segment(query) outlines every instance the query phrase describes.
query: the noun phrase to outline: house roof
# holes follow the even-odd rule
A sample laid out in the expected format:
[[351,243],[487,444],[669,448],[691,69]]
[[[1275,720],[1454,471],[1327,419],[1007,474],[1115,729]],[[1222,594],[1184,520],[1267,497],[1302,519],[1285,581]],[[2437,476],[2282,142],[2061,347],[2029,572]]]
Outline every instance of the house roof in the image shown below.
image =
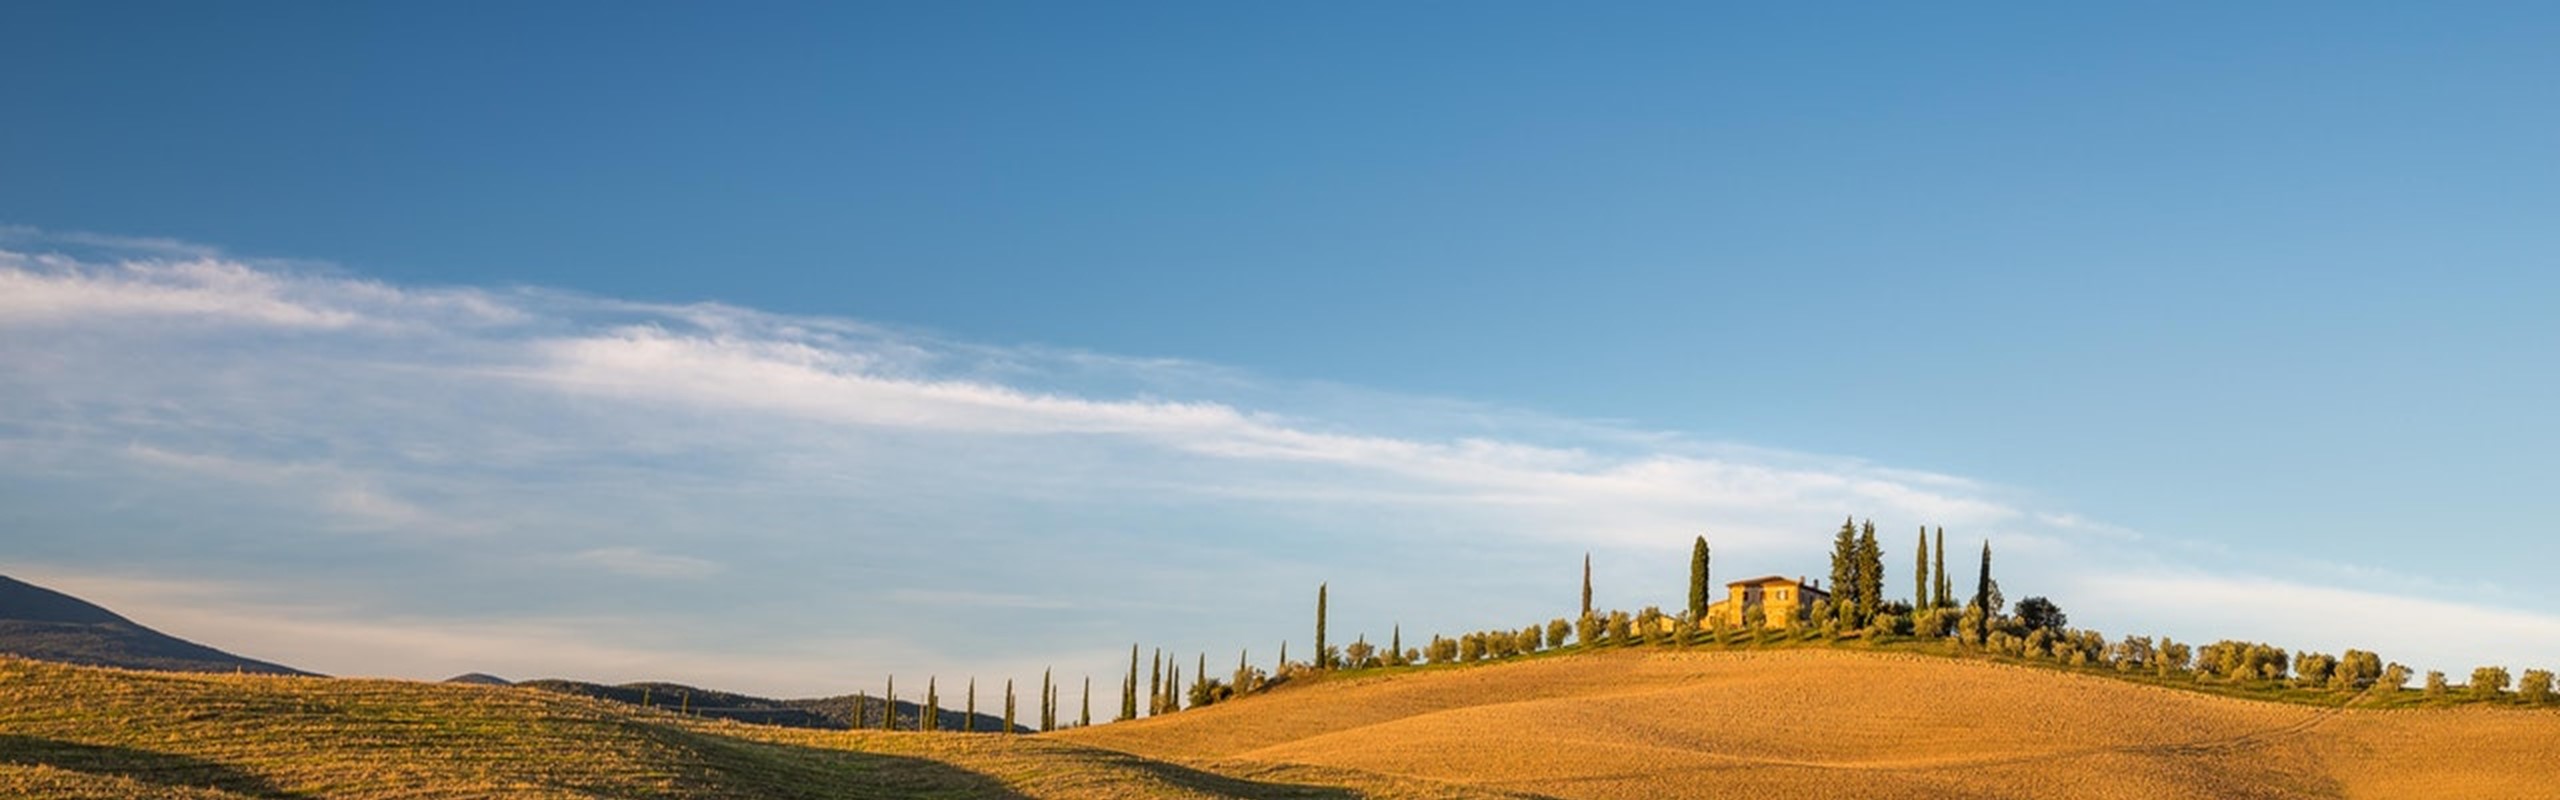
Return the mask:
[[1731,582],[1727,586],[1743,586],[1777,584],[1804,584],[1801,580],[1782,576],[1773,575],[1765,577]]

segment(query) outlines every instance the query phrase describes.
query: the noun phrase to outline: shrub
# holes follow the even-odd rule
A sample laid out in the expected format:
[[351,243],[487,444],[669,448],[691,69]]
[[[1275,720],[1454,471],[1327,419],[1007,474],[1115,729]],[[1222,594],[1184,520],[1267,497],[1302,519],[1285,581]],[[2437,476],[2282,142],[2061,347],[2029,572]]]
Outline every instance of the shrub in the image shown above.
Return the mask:
[[2294,662],[2296,676],[2295,681],[2298,686],[2309,688],[2322,688],[2330,684],[2338,662],[2336,658],[2322,653],[2307,652],[2300,655]]
[[2381,685],[2389,687],[2394,692],[2405,689],[2412,676],[2412,671],[2406,666],[2396,663],[2392,663],[2383,668],[2378,680]]
[[1524,628],[1515,635],[1515,650],[1522,654],[1534,653],[1539,650],[1542,639],[1540,626],[1531,625]]
[[1431,662],[1437,664],[1447,664],[1457,661],[1461,651],[1460,642],[1441,636],[1435,635],[1426,654]]
[[1345,646],[1344,651],[1347,659],[1344,663],[1351,669],[1358,669],[1370,666],[1370,659],[1376,654],[1377,649],[1362,638],[1349,645]]
[[2029,658],[2039,658],[2053,655],[2053,636],[2049,630],[2042,628],[2032,628],[2025,639],[2023,654]]
[[2505,692],[2511,681],[2510,674],[2505,668],[2484,666],[2474,669],[2467,688],[2474,697],[2493,698]]
[[1588,648],[1595,644],[1603,632],[1603,620],[1595,613],[1588,613],[1579,618],[1576,623],[1577,645]]
[[2109,649],[2108,658],[2110,665],[2119,672],[2128,672],[2150,666],[2155,660],[2153,641],[2150,637],[2138,637],[2129,635],[2120,642]]
[[1545,634],[1545,644],[1547,648],[1552,649],[1564,646],[1572,632],[1573,627],[1565,618],[1558,617],[1547,623]]
[[2193,661],[2193,648],[2188,645],[2167,637],[2162,637],[2156,652],[2155,673],[2164,678],[2175,674],[2187,671]]
[[2367,651],[2348,649],[2336,665],[2330,680],[2332,689],[2343,691],[2361,690],[2371,686],[2383,676],[2384,668],[2377,654]]
[[1632,617],[1624,611],[1612,612],[1608,621],[1607,632],[1608,639],[1611,643],[1623,646],[1632,643],[1634,631]]
[[2554,689],[2554,674],[2547,670],[2528,670],[2523,673],[2517,686],[2519,695],[2528,702],[2539,704],[2546,704],[2552,702]]
[[2068,616],[2055,604],[2048,599],[2040,596],[2026,598],[2018,602],[2015,607],[2015,613],[2018,620],[2029,630],[2062,629],[2068,626]]
[[2426,673],[2424,685],[2424,693],[2426,697],[2433,698],[2443,697],[2449,689],[2444,672],[2432,670]]

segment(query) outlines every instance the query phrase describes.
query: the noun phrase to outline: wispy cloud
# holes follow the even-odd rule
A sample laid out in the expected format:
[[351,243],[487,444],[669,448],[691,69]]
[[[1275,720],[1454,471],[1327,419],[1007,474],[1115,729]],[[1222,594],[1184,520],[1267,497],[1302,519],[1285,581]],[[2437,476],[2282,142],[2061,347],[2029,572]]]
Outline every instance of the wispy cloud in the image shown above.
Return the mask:
[[[0,540],[0,558],[43,559],[69,574],[113,570],[292,588],[372,616],[313,614],[230,595],[166,607],[228,637],[281,613],[310,647],[259,634],[269,656],[321,671],[429,674],[471,668],[605,676],[645,667],[818,687],[854,674],[1041,663],[1109,675],[1110,643],[1139,639],[1196,649],[1236,647],[1298,631],[1308,586],[1334,581],[1338,630],[1458,630],[1547,619],[1568,601],[1579,553],[1597,551],[1604,604],[1651,605],[1678,596],[1689,536],[1711,536],[1720,570],[1819,574],[1828,533],[1845,514],[1874,519],[1888,532],[1944,525],[1963,556],[1983,537],[1997,541],[2011,594],[2063,598],[2076,619],[2123,631],[2241,630],[2281,642],[2361,641],[2413,662],[2498,653],[2519,661],[2560,662],[2559,645],[2495,650],[2496,635],[2548,636],[2553,616],[2380,589],[2318,591],[2338,569],[2284,571],[2244,557],[2184,557],[2199,545],[2049,509],[2029,492],[1936,472],[1350,387],[1275,383],[1217,365],[1036,347],[993,347],[853,320],[787,316],[716,304],[653,305],[544,289],[388,286],[318,264],[277,265],[177,243],[55,238],[17,228],[0,235],[0,379],[0,522],[37,534]],[[2402,602],[2429,612],[2496,622],[2485,636],[2416,635],[2337,612]],[[690,643],[633,633],[636,618],[698,633]],[[475,642],[548,642],[539,664]]]

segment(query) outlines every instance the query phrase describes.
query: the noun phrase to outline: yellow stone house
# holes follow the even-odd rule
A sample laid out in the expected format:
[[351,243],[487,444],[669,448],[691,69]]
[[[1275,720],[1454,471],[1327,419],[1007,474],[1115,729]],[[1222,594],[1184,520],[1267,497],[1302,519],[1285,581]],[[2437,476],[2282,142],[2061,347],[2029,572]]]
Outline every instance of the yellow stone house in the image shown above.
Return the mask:
[[1712,603],[1707,610],[1710,625],[1719,623],[1729,628],[1744,627],[1743,621],[1746,610],[1756,610],[1762,614],[1766,626],[1776,628],[1792,627],[1809,619],[1812,606],[1817,601],[1830,600],[1831,594],[1803,578],[1788,579],[1778,575],[1728,583],[1729,598]]

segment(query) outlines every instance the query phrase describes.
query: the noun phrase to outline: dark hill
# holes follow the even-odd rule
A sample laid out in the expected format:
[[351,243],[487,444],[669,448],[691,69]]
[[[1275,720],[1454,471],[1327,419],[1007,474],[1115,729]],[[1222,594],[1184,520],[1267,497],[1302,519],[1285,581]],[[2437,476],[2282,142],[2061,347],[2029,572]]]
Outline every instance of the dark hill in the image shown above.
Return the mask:
[[309,674],[288,667],[241,657],[164,634],[133,622],[96,605],[56,591],[0,576],[0,653],[41,660],[99,666],[171,671]]
[[[663,682],[632,683],[615,686],[559,679],[521,681],[518,686],[690,713],[699,716],[790,727],[833,729],[848,729],[854,726],[855,696],[786,700],[777,700]],[[962,731],[969,716],[961,710],[966,700],[955,693],[943,697],[945,706],[937,717],[940,730]],[[914,730],[923,709],[920,703],[901,701],[896,704],[899,729]],[[879,697],[865,699],[862,728],[879,728],[882,710]],[[1002,716],[979,713],[972,730],[994,732],[1003,726]],[[979,698],[984,707],[1001,710],[1003,699],[1000,693]],[[1016,732],[1031,733],[1037,731],[1017,724]]]
[[513,686],[513,682],[486,673],[472,672],[445,679],[443,683],[495,686]]

